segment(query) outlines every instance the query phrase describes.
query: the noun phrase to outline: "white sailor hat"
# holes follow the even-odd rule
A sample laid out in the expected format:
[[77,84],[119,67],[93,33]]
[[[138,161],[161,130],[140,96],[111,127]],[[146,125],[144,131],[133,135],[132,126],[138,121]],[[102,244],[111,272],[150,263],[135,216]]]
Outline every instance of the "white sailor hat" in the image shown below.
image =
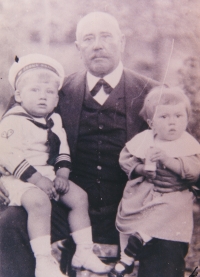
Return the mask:
[[10,83],[14,90],[16,89],[16,83],[17,81],[23,73],[29,71],[27,70],[40,69],[45,69],[50,70],[50,71],[55,73],[59,78],[60,82],[59,89],[62,87],[64,79],[64,70],[61,64],[52,58],[51,57],[39,54],[31,54],[24,56],[20,57],[20,58],[16,57],[14,62],[9,71],[8,79]]

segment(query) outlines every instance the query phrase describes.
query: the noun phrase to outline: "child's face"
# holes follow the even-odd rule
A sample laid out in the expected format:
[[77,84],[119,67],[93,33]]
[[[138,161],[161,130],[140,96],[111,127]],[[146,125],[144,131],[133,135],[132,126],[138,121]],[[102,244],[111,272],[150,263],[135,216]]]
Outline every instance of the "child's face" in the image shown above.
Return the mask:
[[156,137],[161,140],[165,140],[170,141],[178,139],[183,133],[186,129],[188,121],[188,117],[185,105],[184,103],[178,103],[180,104],[172,105],[158,105],[156,109],[156,111],[154,115],[153,120],[148,120],[149,125],[157,136]]
[[20,103],[23,108],[31,115],[37,117],[44,117],[48,115],[57,106],[58,100],[58,90],[59,84],[57,76],[55,74],[44,69],[38,69],[30,71],[23,74],[20,79],[17,88],[15,92],[15,100]]

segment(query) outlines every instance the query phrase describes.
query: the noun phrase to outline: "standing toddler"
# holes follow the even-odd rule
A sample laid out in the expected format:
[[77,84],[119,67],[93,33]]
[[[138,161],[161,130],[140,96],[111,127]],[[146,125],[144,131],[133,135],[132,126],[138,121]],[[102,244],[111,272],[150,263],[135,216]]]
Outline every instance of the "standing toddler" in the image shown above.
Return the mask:
[[[129,180],[126,185],[118,210],[116,221],[116,226],[120,233],[121,259],[114,267],[109,276],[122,276],[127,273],[131,273],[133,269],[136,256],[139,255],[144,245],[154,238],[185,243],[189,243],[191,239],[193,227],[193,193],[188,188],[198,180],[200,171],[200,145],[186,130],[190,112],[190,102],[186,95],[178,88],[168,88],[163,86],[152,89],[147,96],[145,100],[141,115],[146,121],[151,129],[140,133],[127,142],[120,155],[120,164],[123,170],[127,173]],[[156,176],[156,168],[174,172],[182,183],[182,191],[178,191],[166,193],[158,193],[154,184],[154,179]]]

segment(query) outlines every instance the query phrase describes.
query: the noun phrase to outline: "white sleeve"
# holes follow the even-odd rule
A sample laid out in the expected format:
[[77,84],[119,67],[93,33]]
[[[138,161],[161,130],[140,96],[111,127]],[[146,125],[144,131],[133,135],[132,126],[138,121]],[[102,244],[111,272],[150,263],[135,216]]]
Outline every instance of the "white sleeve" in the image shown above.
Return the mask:
[[[0,123],[0,164],[4,167],[12,174],[17,178],[24,180],[26,180],[22,178],[25,176],[28,177],[31,171],[32,173],[36,172],[30,164],[24,159],[23,150],[23,134],[22,127],[23,125],[20,117],[10,115],[2,119]],[[27,174],[27,170],[29,171],[28,175]]]

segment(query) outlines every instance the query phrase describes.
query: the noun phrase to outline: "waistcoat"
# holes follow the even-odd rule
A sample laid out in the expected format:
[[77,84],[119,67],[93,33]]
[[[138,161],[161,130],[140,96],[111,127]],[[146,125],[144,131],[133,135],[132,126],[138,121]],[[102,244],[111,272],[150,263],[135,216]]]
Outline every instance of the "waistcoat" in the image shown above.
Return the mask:
[[71,179],[85,190],[88,192],[89,200],[90,205],[95,208],[118,204],[122,196],[122,194],[127,178],[125,174],[121,169],[118,162],[120,150],[124,147],[126,140],[126,113],[124,93],[124,74],[119,83],[113,90],[104,104],[102,105],[95,101],[86,88],[85,95],[80,120],[78,141],[77,142],[76,157],[74,161],[73,160]]

